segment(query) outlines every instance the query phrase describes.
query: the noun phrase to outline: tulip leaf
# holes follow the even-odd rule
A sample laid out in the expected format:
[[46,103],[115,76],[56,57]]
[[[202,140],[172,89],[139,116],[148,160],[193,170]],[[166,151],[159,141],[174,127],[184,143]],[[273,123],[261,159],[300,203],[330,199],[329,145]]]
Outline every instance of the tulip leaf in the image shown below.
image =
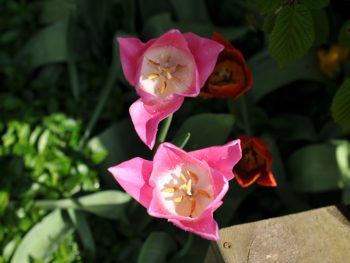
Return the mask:
[[184,148],[189,140],[191,136],[191,134],[189,133],[184,133],[186,134],[182,134],[178,136],[172,140],[172,143],[180,148]]
[[343,82],[343,83],[336,93],[333,99],[331,108],[332,114],[334,121],[340,125],[344,130],[349,130],[350,128],[350,77]]
[[313,144],[305,147],[298,150],[291,155],[288,160],[287,163],[288,170],[291,176],[293,186],[296,190],[304,192],[317,192],[335,190],[341,188],[343,185],[342,174],[336,158],[336,148],[334,145],[322,144]]
[[249,67],[251,70],[254,81],[254,87],[251,92],[253,98],[257,101],[267,94],[292,82],[298,80],[307,80],[322,81],[323,77],[321,73],[318,69],[318,63],[314,53],[310,52],[302,58],[291,62],[281,68],[277,64],[269,55],[268,51],[264,50],[248,61]]
[[187,133],[191,133],[191,139],[187,144],[185,148],[188,150],[192,150],[210,146],[224,144],[227,140],[231,130],[234,123],[234,119],[232,115],[228,114],[218,114],[205,113],[201,114],[195,115],[186,120],[179,129],[177,133],[179,135]]
[[141,249],[137,262],[140,263],[163,263],[167,262],[167,256],[176,250],[176,243],[169,234],[162,232],[152,232],[148,237]]
[[30,230],[25,236],[17,248],[13,257],[10,263],[31,263],[33,259],[45,260],[47,262],[52,253],[56,250],[61,241],[63,241],[67,236],[73,232],[74,228],[69,219],[65,217],[65,213],[60,210],[55,210],[43,218],[43,220],[35,225]]
[[129,195],[121,191],[111,190],[104,191],[92,194],[75,199],[48,200],[44,200],[38,201],[35,204],[36,207],[47,209],[54,209],[58,208],[67,209],[73,209],[80,210],[92,213],[105,218],[114,219],[118,219],[124,216],[124,212],[125,206],[131,199]]
[[342,46],[350,48],[350,20],[347,20],[342,26],[339,32],[338,38],[339,44],[343,45]]
[[28,61],[29,67],[32,70],[37,67],[51,63],[64,62],[68,61],[68,50],[66,38],[68,22],[67,18],[64,20],[60,20],[48,26],[37,33],[28,41],[19,54],[20,57]]
[[303,56],[310,48],[314,42],[315,36],[313,20],[311,13],[307,7],[301,4],[299,4],[293,7],[289,6],[284,7],[277,16],[275,24],[269,38],[269,49],[272,57],[277,60],[280,65],[283,65],[290,61]]

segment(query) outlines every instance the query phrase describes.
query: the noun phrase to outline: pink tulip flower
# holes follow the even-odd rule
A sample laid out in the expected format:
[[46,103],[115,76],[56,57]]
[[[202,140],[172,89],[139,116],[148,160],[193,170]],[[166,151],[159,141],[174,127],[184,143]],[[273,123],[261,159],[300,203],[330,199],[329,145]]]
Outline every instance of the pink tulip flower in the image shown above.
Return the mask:
[[187,153],[183,150],[169,143],[163,143],[158,148],[153,161],[145,160],[141,158],[135,158],[124,162],[108,169],[123,188],[128,193],[145,207],[150,215],[156,217],[166,219],[185,231],[189,231],[209,240],[218,240],[219,236],[217,223],[213,218],[213,212],[222,204],[222,200],[228,189],[228,181],[233,178],[233,174],[232,170],[234,166],[241,158],[240,140],[236,140],[221,146],[215,146]]
[[143,142],[151,149],[153,148],[159,123],[168,116],[179,109],[182,104],[185,97],[196,97],[214,68],[219,54],[224,48],[222,45],[212,40],[200,37],[192,33],[187,33],[183,34],[177,30],[171,30],[156,39],[153,39],[144,44],[138,38],[118,38],[121,62],[124,74],[129,83],[136,88],[137,93],[141,98],[131,105],[129,111],[137,133]]

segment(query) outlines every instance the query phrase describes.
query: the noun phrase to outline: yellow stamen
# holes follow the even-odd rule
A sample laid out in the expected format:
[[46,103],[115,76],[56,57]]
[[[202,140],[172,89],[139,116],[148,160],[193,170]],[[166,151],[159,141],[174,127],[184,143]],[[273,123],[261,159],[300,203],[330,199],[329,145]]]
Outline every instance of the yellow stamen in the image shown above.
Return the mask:
[[196,184],[198,182],[199,178],[197,174],[191,171],[187,170],[187,174],[195,181]]
[[182,180],[186,183],[187,183],[187,179],[182,172],[180,172],[180,176]]
[[178,188],[177,187],[174,187],[170,188],[166,188],[161,191],[164,192],[173,193],[178,191]]
[[190,217],[192,215],[196,207],[196,200],[195,199],[191,199],[191,204]]
[[192,195],[191,188],[192,188],[191,185],[192,181],[191,183],[191,179],[189,180],[188,181],[186,185],[186,194],[190,196]]
[[173,202],[180,203],[182,201],[183,197],[184,196],[180,196],[178,197],[177,197],[173,199],[175,201]]
[[151,74],[147,77],[147,78],[151,80],[155,79],[159,77],[159,74],[155,73]]
[[164,81],[161,88],[161,91],[160,91],[162,95],[165,91],[167,86],[167,82],[165,81]]
[[198,189],[197,192],[198,194],[208,198],[211,198],[210,194],[206,191],[202,189]]

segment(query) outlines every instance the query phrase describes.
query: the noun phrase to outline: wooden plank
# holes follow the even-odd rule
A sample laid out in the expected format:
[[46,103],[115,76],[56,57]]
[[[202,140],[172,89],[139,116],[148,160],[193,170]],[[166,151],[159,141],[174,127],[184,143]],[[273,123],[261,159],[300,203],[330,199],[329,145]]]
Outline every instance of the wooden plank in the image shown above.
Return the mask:
[[229,263],[241,263],[245,262],[254,263],[268,263],[275,262],[282,263],[286,262],[291,263],[337,263],[350,262],[350,233],[349,210],[344,206],[332,206],[280,217],[226,228],[220,230],[221,239],[217,242],[213,242],[210,246],[204,263],[224,262]]

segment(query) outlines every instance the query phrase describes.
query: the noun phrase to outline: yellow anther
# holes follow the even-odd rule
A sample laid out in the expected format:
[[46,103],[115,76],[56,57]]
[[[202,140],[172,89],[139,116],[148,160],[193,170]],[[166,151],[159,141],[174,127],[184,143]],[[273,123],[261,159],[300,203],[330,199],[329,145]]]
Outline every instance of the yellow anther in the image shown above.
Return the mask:
[[182,172],[180,172],[180,176],[182,180],[186,183],[187,183],[187,179]]
[[174,187],[170,188],[166,188],[161,191],[164,192],[173,193],[178,191],[178,188],[177,187]]
[[191,192],[192,187],[191,183],[192,184],[191,178],[190,181],[189,179],[186,185],[186,194],[190,196],[192,195],[192,190]]
[[182,201],[183,197],[184,196],[180,196],[178,197],[177,197],[173,199],[175,201],[173,202],[180,203]]
[[160,75],[156,73],[152,73],[154,74],[150,74],[147,78],[151,80],[158,78]]
[[196,184],[198,182],[199,178],[197,174],[191,171],[187,170],[187,173],[194,181]]
[[197,192],[198,194],[203,196],[207,198],[211,198],[210,194],[206,191],[202,189],[198,189]]
[[196,207],[196,200],[195,199],[191,199],[191,204],[190,217],[192,215]]

